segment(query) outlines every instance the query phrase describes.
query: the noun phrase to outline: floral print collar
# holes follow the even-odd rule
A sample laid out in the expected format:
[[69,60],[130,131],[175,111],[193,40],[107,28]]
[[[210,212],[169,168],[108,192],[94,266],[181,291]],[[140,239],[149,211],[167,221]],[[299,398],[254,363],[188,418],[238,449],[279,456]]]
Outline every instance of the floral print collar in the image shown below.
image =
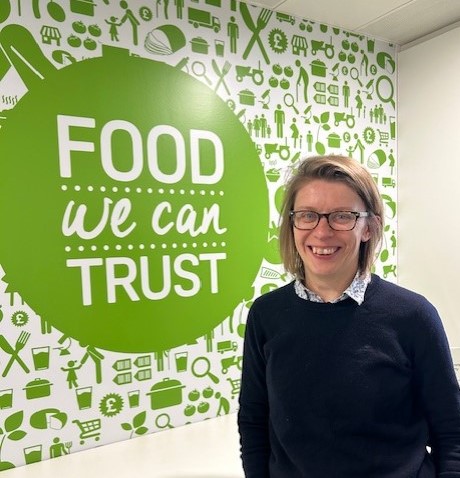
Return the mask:
[[[363,303],[365,294],[367,287],[371,280],[371,275],[369,274],[363,277],[358,272],[351,283],[341,296],[329,303],[336,303],[349,297],[354,300],[360,305]],[[301,281],[296,280],[294,284],[296,294],[302,299],[323,303],[324,301],[321,297],[303,285]]]

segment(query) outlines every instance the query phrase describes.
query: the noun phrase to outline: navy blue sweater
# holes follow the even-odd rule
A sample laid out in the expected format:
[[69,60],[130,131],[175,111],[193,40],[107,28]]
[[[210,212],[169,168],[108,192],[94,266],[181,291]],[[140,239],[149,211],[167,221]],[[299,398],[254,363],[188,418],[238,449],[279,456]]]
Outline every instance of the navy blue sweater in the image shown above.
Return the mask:
[[[251,308],[247,321],[239,411],[238,417],[243,465],[247,478],[460,478],[460,394],[445,333],[435,308],[423,297],[373,275],[361,307],[350,298],[335,304],[310,302],[297,297],[292,283],[258,298]],[[425,451],[428,444],[432,448],[431,456]]]

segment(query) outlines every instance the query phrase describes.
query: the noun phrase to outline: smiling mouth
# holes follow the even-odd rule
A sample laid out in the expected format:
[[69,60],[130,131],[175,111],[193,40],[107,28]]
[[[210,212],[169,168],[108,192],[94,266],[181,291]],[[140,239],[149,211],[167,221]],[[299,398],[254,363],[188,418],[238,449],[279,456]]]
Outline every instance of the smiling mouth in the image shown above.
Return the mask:
[[337,247],[333,247],[323,248],[311,246],[310,248],[315,255],[331,255],[335,253],[339,248]]

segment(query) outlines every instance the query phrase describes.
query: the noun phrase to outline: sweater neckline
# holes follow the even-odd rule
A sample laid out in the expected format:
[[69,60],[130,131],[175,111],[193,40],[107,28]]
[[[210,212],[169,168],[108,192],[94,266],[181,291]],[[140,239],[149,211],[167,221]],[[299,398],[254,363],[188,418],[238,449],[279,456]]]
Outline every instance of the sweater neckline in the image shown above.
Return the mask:
[[349,297],[343,300],[336,302],[320,302],[308,301],[298,296],[295,290],[295,281],[291,282],[290,287],[291,294],[295,297],[297,303],[307,305],[311,308],[323,311],[340,311],[350,307],[365,307],[366,303],[374,294],[378,286],[380,279],[377,275],[371,273],[371,280],[368,284],[362,304],[358,305],[356,301]]

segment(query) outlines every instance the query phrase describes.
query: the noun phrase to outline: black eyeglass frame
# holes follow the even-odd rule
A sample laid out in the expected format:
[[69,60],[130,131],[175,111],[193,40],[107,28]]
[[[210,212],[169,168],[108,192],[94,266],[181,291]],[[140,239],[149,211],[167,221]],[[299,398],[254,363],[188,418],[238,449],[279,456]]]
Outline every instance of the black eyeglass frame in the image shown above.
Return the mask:
[[[359,212],[355,211],[333,211],[329,213],[319,213],[315,211],[305,210],[299,210],[295,211],[293,210],[289,212],[289,214],[293,227],[299,230],[311,230],[315,229],[318,225],[322,217],[325,217],[330,228],[335,231],[349,231],[353,230],[356,226],[357,220],[361,217],[370,217],[371,213],[367,211],[363,211]],[[330,222],[329,217],[334,214],[338,214],[339,213],[346,213],[354,215],[355,221],[353,225],[350,229],[336,229],[332,226]],[[304,212],[313,213],[318,216],[316,223],[312,227],[306,228],[302,228],[298,227],[295,223],[295,214]]]

